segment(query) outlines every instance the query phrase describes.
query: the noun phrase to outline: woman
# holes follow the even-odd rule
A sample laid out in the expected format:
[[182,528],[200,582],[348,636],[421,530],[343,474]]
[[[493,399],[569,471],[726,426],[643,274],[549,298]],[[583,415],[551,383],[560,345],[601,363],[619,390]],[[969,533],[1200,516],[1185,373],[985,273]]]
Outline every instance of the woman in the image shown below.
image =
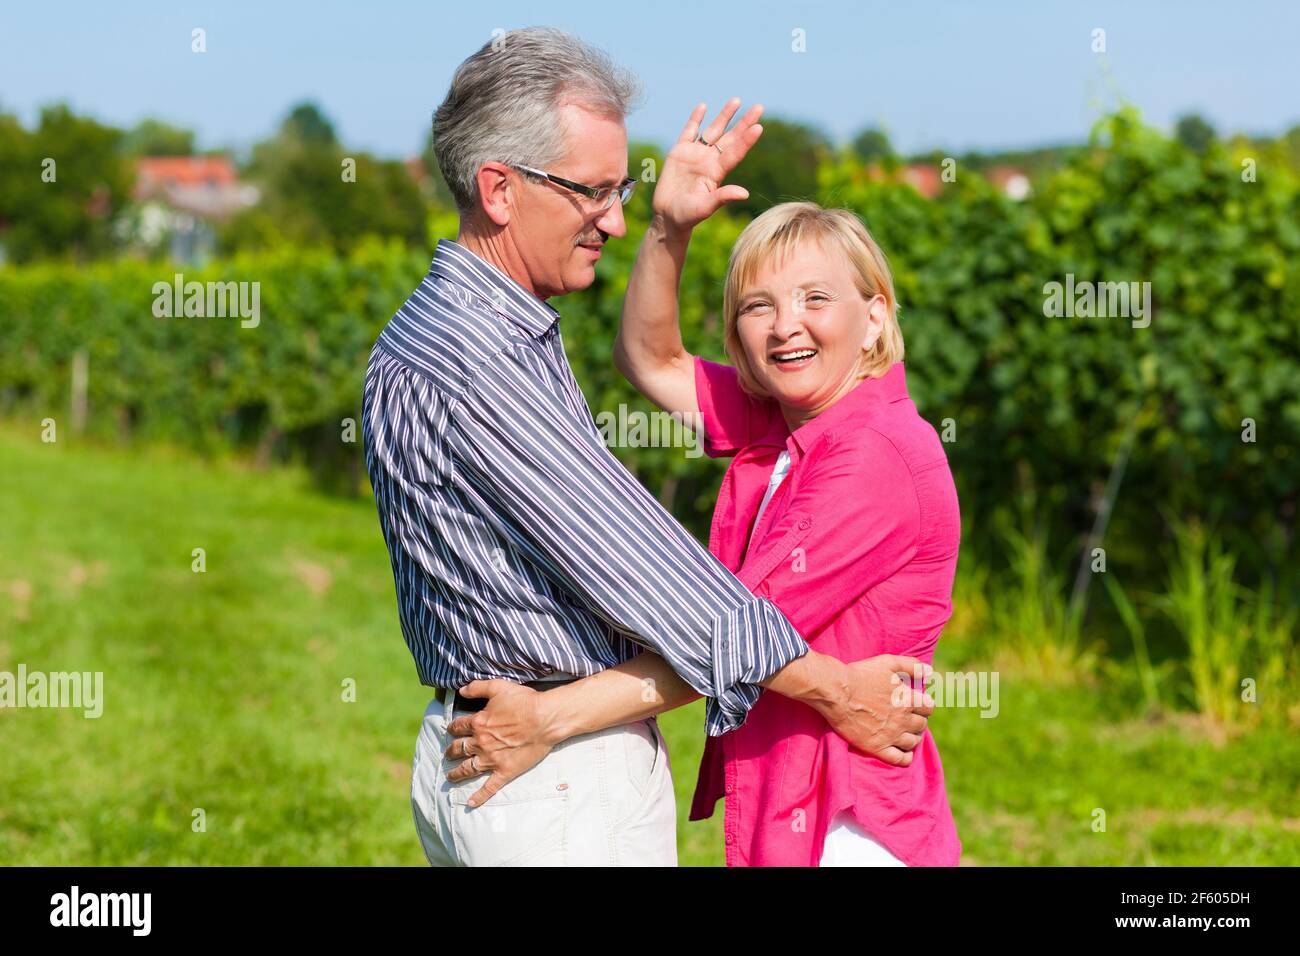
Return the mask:
[[[957,499],[941,442],[907,396],[892,280],[884,256],[856,215],[807,203],[785,203],[763,213],[743,231],[731,256],[724,293],[724,341],[732,366],[700,360],[684,351],[677,323],[677,288],[692,228],[722,205],[748,193],[721,180],[761,133],[756,106],[728,133],[723,132],[739,105],[735,101],[698,137],[704,107],[698,107],[665,164],[654,198],[655,214],[630,281],[615,359],[630,382],[664,410],[681,414],[702,427],[707,454],[734,457],[720,488],[709,549],[752,590],[776,604],[815,650],[849,661],[885,654],[907,654],[928,662],[950,610],[960,531]],[[897,760],[857,752],[807,705],[765,691],[740,728],[707,742],[690,819],[709,817],[719,796],[725,798],[724,830],[728,865],[955,865],[961,852],[932,735]],[[636,693],[598,674],[574,685],[594,705],[619,710],[612,697]],[[493,766],[492,753],[475,761],[481,771]],[[455,780],[470,774],[463,766],[449,775]]]

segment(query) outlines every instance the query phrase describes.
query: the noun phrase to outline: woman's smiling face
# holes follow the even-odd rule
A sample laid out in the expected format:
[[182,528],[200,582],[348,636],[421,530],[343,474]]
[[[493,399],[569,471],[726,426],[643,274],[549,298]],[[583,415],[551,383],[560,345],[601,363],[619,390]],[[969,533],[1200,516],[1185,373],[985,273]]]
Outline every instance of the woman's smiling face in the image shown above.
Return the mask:
[[871,349],[882,331],[887,308],[883,294],[865,299],[858,289],[848,257],[833,243],[806,241],[794,247],[780,262],[769,256],[737,299],[736,332],[757,383],[779,403],[792,430],[834,404],[859,383],[859,365],[864,349]]

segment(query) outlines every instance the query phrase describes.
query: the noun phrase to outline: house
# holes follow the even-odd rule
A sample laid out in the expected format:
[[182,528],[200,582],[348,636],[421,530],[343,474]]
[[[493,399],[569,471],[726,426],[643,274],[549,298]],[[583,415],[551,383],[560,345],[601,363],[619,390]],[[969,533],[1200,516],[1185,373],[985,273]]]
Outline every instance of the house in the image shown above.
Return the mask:
[[[895,176],[912,186],[926,199],[934,199],[942,192],[945,182],[942,166],[931,162],[912,162],[900,168]],[[981,174],[1007,197],[1020,202],[1029,196],[1031,186],[1028,175],[1018,167],[1001,165],[988,167]],[[883,181],[889,177],[879,164],[875,164],[868,168],[868,174],[873,181]]]
[[252,185],[240,183],[233,162],[226,156],[170,156],[166,157],[144,157],[138,160],[132,196],[138,205],[137,239],[150,248],[165,246],[173,258],[184,261],[200,260],[212,254],[215,244],[215,224],[244,209],[256,204],[259,198],[258,190]]
[[984,174],[987,179],[1005,195],[1014,200],[1021,201],[1027,198],[1031,190],[1031,184],[1026,172],[1018,167],[999,165],[988,168]]
[[933,164],[919,163],[911,163],[902,170],[902,179],[911,185],[922,195],[928,199],[934,199],[942,189],[942,180],[939,168]]

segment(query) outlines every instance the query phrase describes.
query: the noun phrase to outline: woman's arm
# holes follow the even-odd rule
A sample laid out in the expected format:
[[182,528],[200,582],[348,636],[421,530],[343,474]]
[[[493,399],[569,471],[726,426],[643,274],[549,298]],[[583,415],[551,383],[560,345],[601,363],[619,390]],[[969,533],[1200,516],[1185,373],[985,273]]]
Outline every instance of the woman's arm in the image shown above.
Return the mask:
[[[461,696],[491,698],[485,710],[454,719],[447,730],[455,738],[444,756],[461,762],[446,774],[453,783],[485,773],[491,775],[467,802],[472,809],[491,798],[501,787],[542,760],[555,745],[567,738],[639,720],[688,704],[702,696],[676,674],[663,658],[651,652],[644,653],[589,677],[543,691],[502,679],[473,681],[461,690]],[[887,762],[905,766],[911,763],[911,750],[919,743],[934,702],[921,692],[900,703],[899,688],[907,676],[925,676],[930,667],[911,657],[883,655],[849,664],[811,650],[760,682],[766,687],[785,696],[801,700],[820,712],[836,731]]]
[[652,220],[641,243],[625,296],[621,322],[613,352],[615,365],[633,387],[661,409],[682,416],[685,424],[696,431],[700,428],[699,409],[694,380],[694,357],[684,349],[679,327],[678,296],[681,275],[692,229],[676,230],[657,213]]
[[[733,98],[706,129],[699,131],[706,109],[703,103],[696,107],[668,157],[654,189],[653,219],[641,244],[625,297],[622,320],[614,349],[614,363],[634,387],[666,412],[681,414],[689,426],[699,428],[699,410],[695,389],[693,357],[683,347],[678,320],[678,289],[692,229],[726,203],[747,198],[748,191],[737,185],[722,185],[723,179],[731,172],[761,135],[761,106],[751,107],[731,131],[725,129],[740,107],[740,100]],[[697,133],[705,142],[696,141]]]
[[[449,724],[449,733],[455,738],[445,754],[449,758],[462,761],[446,775],[453,783],[488,771],[492,775],[468,802],[472,808],[487,800],[508,782],[541,761],[554,746],[567,738],[639,720],[692,702],[702,696],[676,674],[663,657],[652,652],[646,652],[586,678],[543,691],[502,679],[472,681],[459,692],[462,697],[490,698],[488,706],[477,714],[458,717]],[[475,756],[473,768],[465,757]]]
[[584,679],[545,692],[548,706],[545,711],[551,720],[549,738],[555,743],[571,737],[642,719],[689,704],[702,696],[674,672],[663,657],[652,652],[644,652],[620,664]]

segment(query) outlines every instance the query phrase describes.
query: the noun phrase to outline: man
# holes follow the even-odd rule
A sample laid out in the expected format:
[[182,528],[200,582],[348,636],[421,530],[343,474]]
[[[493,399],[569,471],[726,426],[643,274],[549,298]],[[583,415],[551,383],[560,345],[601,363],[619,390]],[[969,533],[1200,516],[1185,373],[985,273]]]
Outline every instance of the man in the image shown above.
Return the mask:
[[[811,650],[774,605],[753,595],[682,528],[606,449],[565,357],[557,312],[546,300],[590,286],[603,243],[626,234],[621,205],[631,193],[624,122],[636,85],[603,54],[554,29],[511,30],[461,63],[434,120],[435,154],[461,214],[457,241],[440,241],[428,275],[379,336],[367,370],[363,418],[367,465],[394,571],[401,625],[422,682],[438,689],[422,721],[413,767],[412,806],[421,842],[431,865],[560,864],[676,865],[675,809],[666,749],[653,718],[570,737],[514,780],[497,779],[491,802],[474,809],[479,782],[449,782],[444,761],[451,720],[484,704],[454,693],[471,680],[505,678],[558,694],[563,683],[610,669],[637,680],[641,649],[656,651],[692,692],[707,697],[706,730],[713,736],[740,725],[763,687],[813,705],[851,744],[901,763],[923,730],[928,707],[891,707],[894,670],[916,664],[905,657],[846,664]],[[647,681],[648,715],[676,706]],[[753,141],[729,143],[735,164]]]

